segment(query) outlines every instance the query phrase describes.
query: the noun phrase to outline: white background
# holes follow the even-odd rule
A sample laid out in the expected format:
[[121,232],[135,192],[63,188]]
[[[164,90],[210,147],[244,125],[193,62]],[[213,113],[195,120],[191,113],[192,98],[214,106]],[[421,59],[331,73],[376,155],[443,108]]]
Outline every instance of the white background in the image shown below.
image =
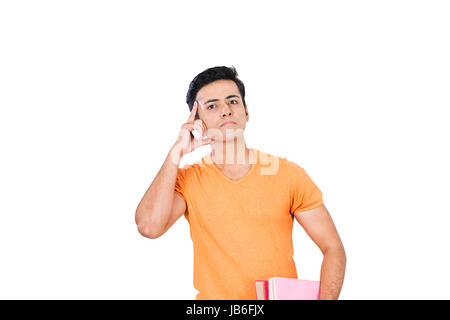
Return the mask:
[[[194,299],[192,243],[184,216],[162,237],[153,241],[139,235],[134,220],[136,206],[157,173],[189,112],[184,99],[190,80],[204,69],[218,65],[235,66],[246,87],[250,118],[245,134],[248,146],[295,161],[304,168],[323,192],[325,203],[335,223],[347,253],[347,269],[340,299],[449,299],[449,203],[450,159],[448,150],[450,93],[450,7],[447,1],[166,1],[162,2],[139,1],[2,1],[0,5],[0,260],[0,299]],[[294,224],[294,257],[300,278],[319,280],[322,254],[295,220]],[[182,160],[190,164],[210,151],[205,145]]]

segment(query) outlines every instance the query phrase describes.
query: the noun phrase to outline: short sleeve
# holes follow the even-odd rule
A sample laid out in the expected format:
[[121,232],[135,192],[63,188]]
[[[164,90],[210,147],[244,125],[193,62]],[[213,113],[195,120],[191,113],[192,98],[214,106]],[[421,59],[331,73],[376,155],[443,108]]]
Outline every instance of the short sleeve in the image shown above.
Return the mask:
[[186,178],[186,174],[187,168],[185,167],[183,168],[178,168],[175,185],[174,190],[176,192],[186,200],[185,193]]
[[321,190],[315,184],[310,177],[302,167],[291,161],[288,161],[289,181],[290,205],[290,213],[293,214],[299,212],[305,211],[319,207],[323,203]]

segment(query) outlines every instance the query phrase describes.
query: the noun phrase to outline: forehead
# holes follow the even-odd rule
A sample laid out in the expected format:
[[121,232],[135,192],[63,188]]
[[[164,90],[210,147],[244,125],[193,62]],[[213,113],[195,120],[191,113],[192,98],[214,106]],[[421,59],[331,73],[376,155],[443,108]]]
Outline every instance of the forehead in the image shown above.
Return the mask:
[[229,95],[234,94],[240,97],[240,93],[238,88],[235,82],[231,80],[217,80],[213,82],[206,85],[199,90],[197,94],[197,99],[203,102],[209,99],[222,99]]

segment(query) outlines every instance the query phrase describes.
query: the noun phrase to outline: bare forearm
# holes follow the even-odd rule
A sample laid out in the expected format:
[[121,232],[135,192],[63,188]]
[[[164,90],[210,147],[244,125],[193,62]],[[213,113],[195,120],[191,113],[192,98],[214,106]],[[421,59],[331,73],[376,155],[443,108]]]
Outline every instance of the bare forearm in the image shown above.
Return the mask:
[[178,151],[174,145],[170,150],[162,166],[141,200],[137,208],[135,217],[136,223],[140,229],[147,229],[151,226],[155,231],[163,227],[169,218],[171,209],[176,178],[180,158],[172,156]]
[[320,300],[337,300],[339,296],[343,283],[344,279],[346,264],[346,256],[345,251],[343,247],[336,249],[331,249],[327,250],[324,254],[321,270],[320,285]]

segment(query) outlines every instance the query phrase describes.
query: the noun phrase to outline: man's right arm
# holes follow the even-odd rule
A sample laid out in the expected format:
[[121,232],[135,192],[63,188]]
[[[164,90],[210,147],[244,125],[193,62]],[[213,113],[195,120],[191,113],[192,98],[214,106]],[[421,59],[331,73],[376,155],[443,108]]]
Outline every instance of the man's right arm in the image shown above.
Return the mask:
[[[180,161],[183,156],[200,146],[213,143],[212,139],[202,137],[207,128],[201,120],[195,120],[197,108],[197,103],[195,103],[192,109],[187,122],[183,124],[176,142],[170,150],[161,168],[153,181],[141,200],[136,210],[135,219],[139,233],[145,237],[153,239],[157,238],[166,232],[186,210],[186,203],[184,199],[175,192],[175,185]],[[194,139],[192,132],[194,130],[199,130],[201,139]]]
[[139,233],[145,237],[153,239],[157,238],[167,231],[167,229],[186,211],[186,204],[183,198],[174,191],[179,161],[175,161],[180,159],[179,150],[175,144],[170,150],[161,168],[140,202],[136,210],[135,219]]

